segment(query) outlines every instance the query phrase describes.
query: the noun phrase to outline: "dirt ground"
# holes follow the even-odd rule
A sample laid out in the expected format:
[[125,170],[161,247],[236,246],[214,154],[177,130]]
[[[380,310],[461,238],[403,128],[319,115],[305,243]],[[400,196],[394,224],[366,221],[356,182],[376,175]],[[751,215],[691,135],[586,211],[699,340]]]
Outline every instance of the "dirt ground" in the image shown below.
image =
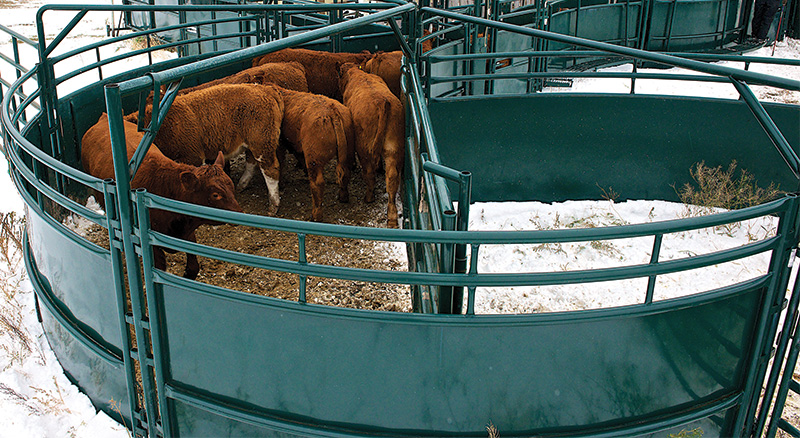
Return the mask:
[[[308,278],[306,288],[307,302],[372,310],[411,311],[409,286],[328,279]],[[325,175],[324,222],[336,224],[375,227],[386,227],[386,213],[387,197],[382,174],[376,189],[376,201],[368,204],[364,202],[364,186],[359,167],[353,172],[348,203],[340,203],[336,196],[338,189],[335,177],[335,163],[327,163]],[[296,301],[299,293],[299,279],[297,275],[269,271],[200,258],[201,270],[198,281],[241,291]],[[389,257],[390,248],[385,244],[371,241],[315,236],[307,236],[306,249],[308,262],[328,265],[379,270],[407,270],[407,266]],[[205,226],[197,231],[198,241],[215,247],[246,253],[288,260],[298,260],[298,239],[295,234],[228,225]],[[297,167],[295,157],[288,153],[281,180],[281,204],[276,217],[310,221],[311,213],[311,199],[309,183],[305,171]],[[249,214],[265,215],[268,204],[267,188],[263,178],[256,174],[248,187],[236,196],[243,210]],[[183,255],[176,255],[169,258],[171,272],[181,275],[183,271]],[[244,163],[241,157],[232,163],[231,177],[237,182]]]
[[[411,312],[410,288],[406,285],[351,281],[308,277],[306,285],[306,302],[351,308],[405,312]],[[308,235],[306,239],[306,255],[309,263],[377,270],[407,270],[407,264],[396,261],[405,259],[404,246],[380,242]],[[200,257],[201,269],[196,281],[249,293],[294,301],[298,300],[300,280],[297,275],[264,270]],[[382,172],[376,185],[376,201],[368,204],[364,202],[364,186],[359,167],[354,170],[350,186],[350,202],[341,204],[337,199],[338,186],[335,177],[335,162],[328,163],[325,173],[324,222],[337,224],[373,227],[386,227],[387,196]],[[226,224],[217,226],[202,226],[196,231],[197,242],[218,248],[285,260],[298,260],[298,239],[295,234]],[[308,180],[304,169],[297,167],[295,157],[288,153],[280,182],[281,204],[276,217],[310,221],[311,213],[311,198]],[[268,193],[264,179],[257,172],[248,187],[236,195],[244,212],[257,215],[267,215]],[[178,253],[167,256],[167,272],[182,276],[185,266],[185,254]],[[107,248],[107,231],[95,226],[86,233],[90,239]],[[235,184],[243,169],[243,155],[231,162],[231,175]]]

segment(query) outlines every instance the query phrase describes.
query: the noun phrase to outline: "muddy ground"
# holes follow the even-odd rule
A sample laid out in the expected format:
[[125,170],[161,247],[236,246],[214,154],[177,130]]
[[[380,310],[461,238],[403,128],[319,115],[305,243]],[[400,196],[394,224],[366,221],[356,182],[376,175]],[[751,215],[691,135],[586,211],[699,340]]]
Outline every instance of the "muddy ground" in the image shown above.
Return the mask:
[[[306,302],[342,307],[403,312],[411,312],[411,300],[409,286],[317,278],[309,277],[306,286]],[[408,270],[403,246],[365,240],[346,239],[309,235],[306,239],[307,262],[311,263],[377,270]],[[201,269],[197,281],[249,293],[294,301],[298,299],[300,282],[297,275],[264,270],[200,257]],[[377,181],[375,203],[364,203],[364,186],[359,167],[353,171],[349,203],[340,203],[337,199],[338,186],[335,177],[335,162],[329,163],[325,170],[324,223],[385,228],[387,198],[382,172]],[[198,243],[238,252],[294,261],[298,260],[298,239],[295,234],[226,224],[218,226],[201,226],[196,232]],[[310,221],[311,213],[311,198],[308,180],[304,170],[296,166],[297,160],[288,153],[280,182],[281,204],[276,217]],[[265,182],[258,171],[248,187],[236,195],[244,212],[257,215],[267,215],[268,196]],[[168,254],[168,272],[182,276],[185,266],[185,253]],[[243,169],[243,155],[231,163],[231,175],[235,184]],[[89,231],[90,239],[101,243],[107,236],[105,229],[96,227]]]

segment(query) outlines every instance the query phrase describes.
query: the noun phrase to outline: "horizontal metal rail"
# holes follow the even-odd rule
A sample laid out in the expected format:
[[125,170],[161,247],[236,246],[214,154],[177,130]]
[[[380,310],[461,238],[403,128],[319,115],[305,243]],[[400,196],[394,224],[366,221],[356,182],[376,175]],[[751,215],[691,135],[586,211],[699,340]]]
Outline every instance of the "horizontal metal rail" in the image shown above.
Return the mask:
[[765,85],[791,90],[800,91],[800,81],[723,66],[716,65],[670,55],[626,47],[535,29],[469,16],[448,11],[422,7],[421,11],[431,14],[475,24],[487,26],[516,33],[598,50],[619,55],[645,60],[715,75],[730,77],[750,84]]
[[389,229],[306,222],[234,212],[196,205],[148,194],[146,198],[145,207],[181,213],[217,221],[258,228],[267,228],[278,231],[355,239],[380,240],[399,242],[416,242],[467,243],[485,245],[518,243],[531,244],[554,243],[559,242],[566,243],[596,240],[613,240],[682,232],[712,227],[743,221],[773,214],[782,214],[787,211],[795,195],[788,195],[777,200],[756,206],[709,215],[651,223],[632,224],[609,227],[549,230],[497,231],[480,231],[460,232]]
[[[368,278],[375,282],[478,287],[571,284],[610,281],[659,275],[705,267],[747,257],[776,249],[783,239],[781,235],[737,247],[697,256],[652,263],[584,270],[550,272],[445,274],[372,270],[321,265],[281,259],[269,258],[220,249],[186,241],[155,232],[150,232],[146,243],[228,262],[301,275],[359,281]],[[239,225],[271,229],[305,235],[309,234],[371,240],[399,241],[410,243],[467,244],[476,249],[485,244],[516,243],[573,242],[651,236],[719,225],[718,216],[736,217],[732,222],[763,216],[755,211],[765,212],[761,206],[710,216],[646,224],[627,225],[607,228],[527,231],[468,231],[391,230],[307,223],[290,220],[237,213],[196,206],[155,196],[140,190],[136,195],[142,198],[139,203],[146,208],[174,211]],[[782,208],[789,197],[764,205]],[[766,215],[780,210],[769,209]],[[685,222],[692,222],[694,226],[686,226]]]
[[[206,71],[227,66],[245,59],[254,58],[271,52],[305,43],[359,27],[371,23],[378,22],[397,15],[411,11],[415,8],[414,4],[409,3],[373,14],[334,24],[327,27],[306,32],[263,44],[258,46],[245,48],[232,53],[228,53],[204,60],[196,62],[186,66],[177,67],[156,73],[162,83],[167,83],[181,78],[194,76]],[[133,93],[142,91],[152,87],[153,81],[152,77],[143,77],[119,83],[120,92],[123,96]]]
[[[551,58],[555,57],[572,58],[607,56],[608,52],[597,50],[551,50],[539,51],[531,50],[529,51],[517,51],[486,53],[479,53],[444,55],[432,53],[428,56],[431,62],[473,60],[490,60],[496,58]],[[717,54],[682,52],[672,52],[672,56],[709,62],[728,61],[735,62],[772,64],[794,66],[800,66],[800,59],[753,56],[742,54]],[[619,55],[625,59],[632,60],[638,59],[633,56],[625,56]]]
[[731,84],[730,79],[721,77],[680,74],[656,73],[622,72],[594,72],[555,71],[551,72],[533,72],[481,74],[477,74],[457,76],[438,76],[430,78],[430,83],[434,84],[454,82],[473,81],[502,80],[507,80],[516,79],[521,80],[541,78],[586,78],[609,79],[643,79],[666,80],[676,80],[702,82],[721,83]]

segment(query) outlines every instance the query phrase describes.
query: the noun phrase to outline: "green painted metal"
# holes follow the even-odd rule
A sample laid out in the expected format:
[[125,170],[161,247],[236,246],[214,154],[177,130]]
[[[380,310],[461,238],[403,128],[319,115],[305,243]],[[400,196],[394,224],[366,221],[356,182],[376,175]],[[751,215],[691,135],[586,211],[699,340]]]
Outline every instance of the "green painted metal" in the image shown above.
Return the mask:
[[[108,387],[127,404],[123,415],[139,436],[219,436],[483,436],[489,419],[506,435],[640,436],[677,434],[685,428],[701,427],[705,436],[749,436],[761,419],[755,411],[789,276],[786,268],[797,244],[798,199],[791,195],[765,205],[701,218],[609,228],[519,232],[464,232],[470,199],[492,199],[492,179],[502,175],[495,168],[483,173],[476,169],[513,155],[518,169],[500,180],[504,191],[527,200],[532,192],[555,199],[558,193],[580,193],[604,169],[601,164],[620,160],[623,171],[637,161],[649,166],[618,184],[614,190],[668,197],[663,183],[691,159],[693,143],[682,133],[697,114],[717,114],[734,120],[689,132],[700,137],[709,165],[735,157],[763,181],[795,181],[798,108],[787,105],[763,105],[749,100],[745,85],[741,102],[644,96],[552,96],[425,98],[420,65],[406,60],[403,81],[411,120],[405,201],[412,229],[390,230],[290,221],[208,209],[125,189],[124,185],[139,160],[127,161],[117,116],[111,117],[117,185],[93,179],[66,163],[78,154],[80,136],[96,119],[104,88],[108,113],[117,115],[134,108],[140,93],[187,76],[189,84],[245,65],[249,57],[399,15],[417,14],[405,5],[332,26],[209,59],[193,57],[106,79],[70,96],[57,98],[48,109],[64,127],[57,153],[40,147],[52,138],[47,117],[39,116],[20,127],[22,107],[10,111],[18,80],[4,98],[1,114],[13,175],[30,209],[34,224],[25,258],[44,310],[45,330],[69,373],[105,354],[111,386],[96,389],[81,375],[72,376],[100,407]],[[306,277],[351,279],[414,285],[419,309],[432,313],[458,309],[438,291],[467,288],[466,315],[406,314],[333,308],[266,298],[208,286],[153,269],[152,244],[215,259],[284,272]],[[641,265],[568,272],[478,273],[477,261],[486,245],[587,241],[650,236],[657,254],[662,234],[715,226],[768,215],[781,218],[777,235],[742,247],[666,262],[655,255]],[[647,277],[641,305],[591,311],[505,316],[475,315],[475,298],[485,286],[571,284]],[[178,240],[149,230],[148,210],[172,210],[252,227],[296,233],[301,249],[296,260],[280,260],[226,251]],[[374,271],[309,263],[305,256],[308,234],[407,243],[412,272]],[[708,266],[761,253],[772,253],[769,273],[751,280],[676,300],[652,301],[654,280],[661,275]],[[97,300],[110,309],[102,322],[77,300],[83,291],[68,292],[85,273],[66,266],[56,273],[50,260],[86,261],[90,254],[99,254],[106,281]],[[110,251],[101,250],[67,231],[39,205],[46,199],[109,228]],[[105,216],[92,213],[62,192],[72,183],[106,193],[111,207]],[[122,282],[122,250],[131,273],[142,263],[146,300],[134,279],[129,315]],[[524,174],[556,169],[576,182],[553,190],[542,180],[512,181]],[[744,81],[793,86],[793,81],[710,67],[711,71]],[[452,71],[477,75],[475,59],[464,58],[446,65]],[[146,375],[141,405],[131,375],[136,362]],[[122,337],[116,357],[106,352],[100,333]],[[565,149],[551,150],[549,135],[572,132]],[[474,46],[456,41],[447,50],[474,51]],[[595,147],[597,140],[620,142],[616,149]],[[130,324],[136,330],[137,349],[127,339]],[[168,9],[136,7],[129,10],[153,13]],[[585,162],[590,156],[601,161],[595,170]],[[37,169],[46,169],[57,177],[43,179]],[[62,79],[42,74],[50,87]],[[476,91],[463,82],[452,90]],[[43,103],[58,96],[44,90]],[[447,187],[442,176],[463,185]],[[42,245],[60,241],[52,253]],[[774,391],[777,383],[770,377],[766,390]],[[526,126],[542,118],[538,131]],[[724,130],[741,140],[728,142]],[[628,56],[652,57],[635,50]]]
[[[795,279],[792,296],[787,308],[785,317],[783,321],[783,328],[776,350],[775,361],[778,365],[771,370],[767,389],[774,389],[780,377],[780,383],[772,411],[770,407],[769,398],[761,403],[761,414],[755,430],[763,430],[764,425],[769,424],[765,434],[768,438],[776,436],[778,427],[795,437],[800,436],[800,431],[794,426],[782,419],[783,409],[788,395],[790,391],[796,394],[800,393],[798,384],[794,377],[794,371],[800,349],[800,339],[797,335],[798,319],[798,309],[800,305],[800,294],[797,293],[800,288],[800,283]],[[767,412],[771,412],[771,416],[767,424]]]
[[[501,97],[490,99],[431,102],[429,108],[442,162],[473,173],[473,200],[480,201],[536,200],[550,203],[570,199],[602,199],[601,188],[611,187],[624,199],[661,199],[678,200],[675,188],[691,181],[689,170],[694,164],[703,161],[710,166],[726,165],[734,160],[762,181],[774,181],[786,190],[795,190],[797,180],[743,102],[667,97],[544,94],[531,97]],[[799,113],[797,107],[764,104],[791,145],[800,145]],[[701,126],[697,122],[698,114],[719,114],[715,122]],[[466,142],[476,145],[476,154],[463,149]],[[547,118],[507,115],[526,114],[548,114]],[[635,124],[620,125],[619,120],[637,120]]]

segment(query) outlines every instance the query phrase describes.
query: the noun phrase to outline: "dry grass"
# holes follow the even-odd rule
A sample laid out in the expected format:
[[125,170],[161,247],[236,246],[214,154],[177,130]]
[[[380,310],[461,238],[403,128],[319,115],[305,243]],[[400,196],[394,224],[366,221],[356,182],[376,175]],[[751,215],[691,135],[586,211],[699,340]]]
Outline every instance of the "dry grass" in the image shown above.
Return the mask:
[[704,162],[697,163],[690,171],[694,184],[687,183],[677,192],[683,204],[732,210],[739,209],[761,204],[779,198],[783,193],[773,182],[766,188],[759,187],[754,176],[742,169],[737,173],[737,164],[734,159],[726,170],[721,166],[712,168],[706,166]]
[[6,214],[0,212],[0,293],[3,297],[0,301],[0,336],[7,337],[10,342],[4,342],[0,347],[10,358],[4,369],[24,360],[35,350],[39,353],[37,348],[24,324],[23,315],[23,307],[18,300],[18,294],[25,279],[21,244],[25,226],[24,219],[17,216],[14,212]]

